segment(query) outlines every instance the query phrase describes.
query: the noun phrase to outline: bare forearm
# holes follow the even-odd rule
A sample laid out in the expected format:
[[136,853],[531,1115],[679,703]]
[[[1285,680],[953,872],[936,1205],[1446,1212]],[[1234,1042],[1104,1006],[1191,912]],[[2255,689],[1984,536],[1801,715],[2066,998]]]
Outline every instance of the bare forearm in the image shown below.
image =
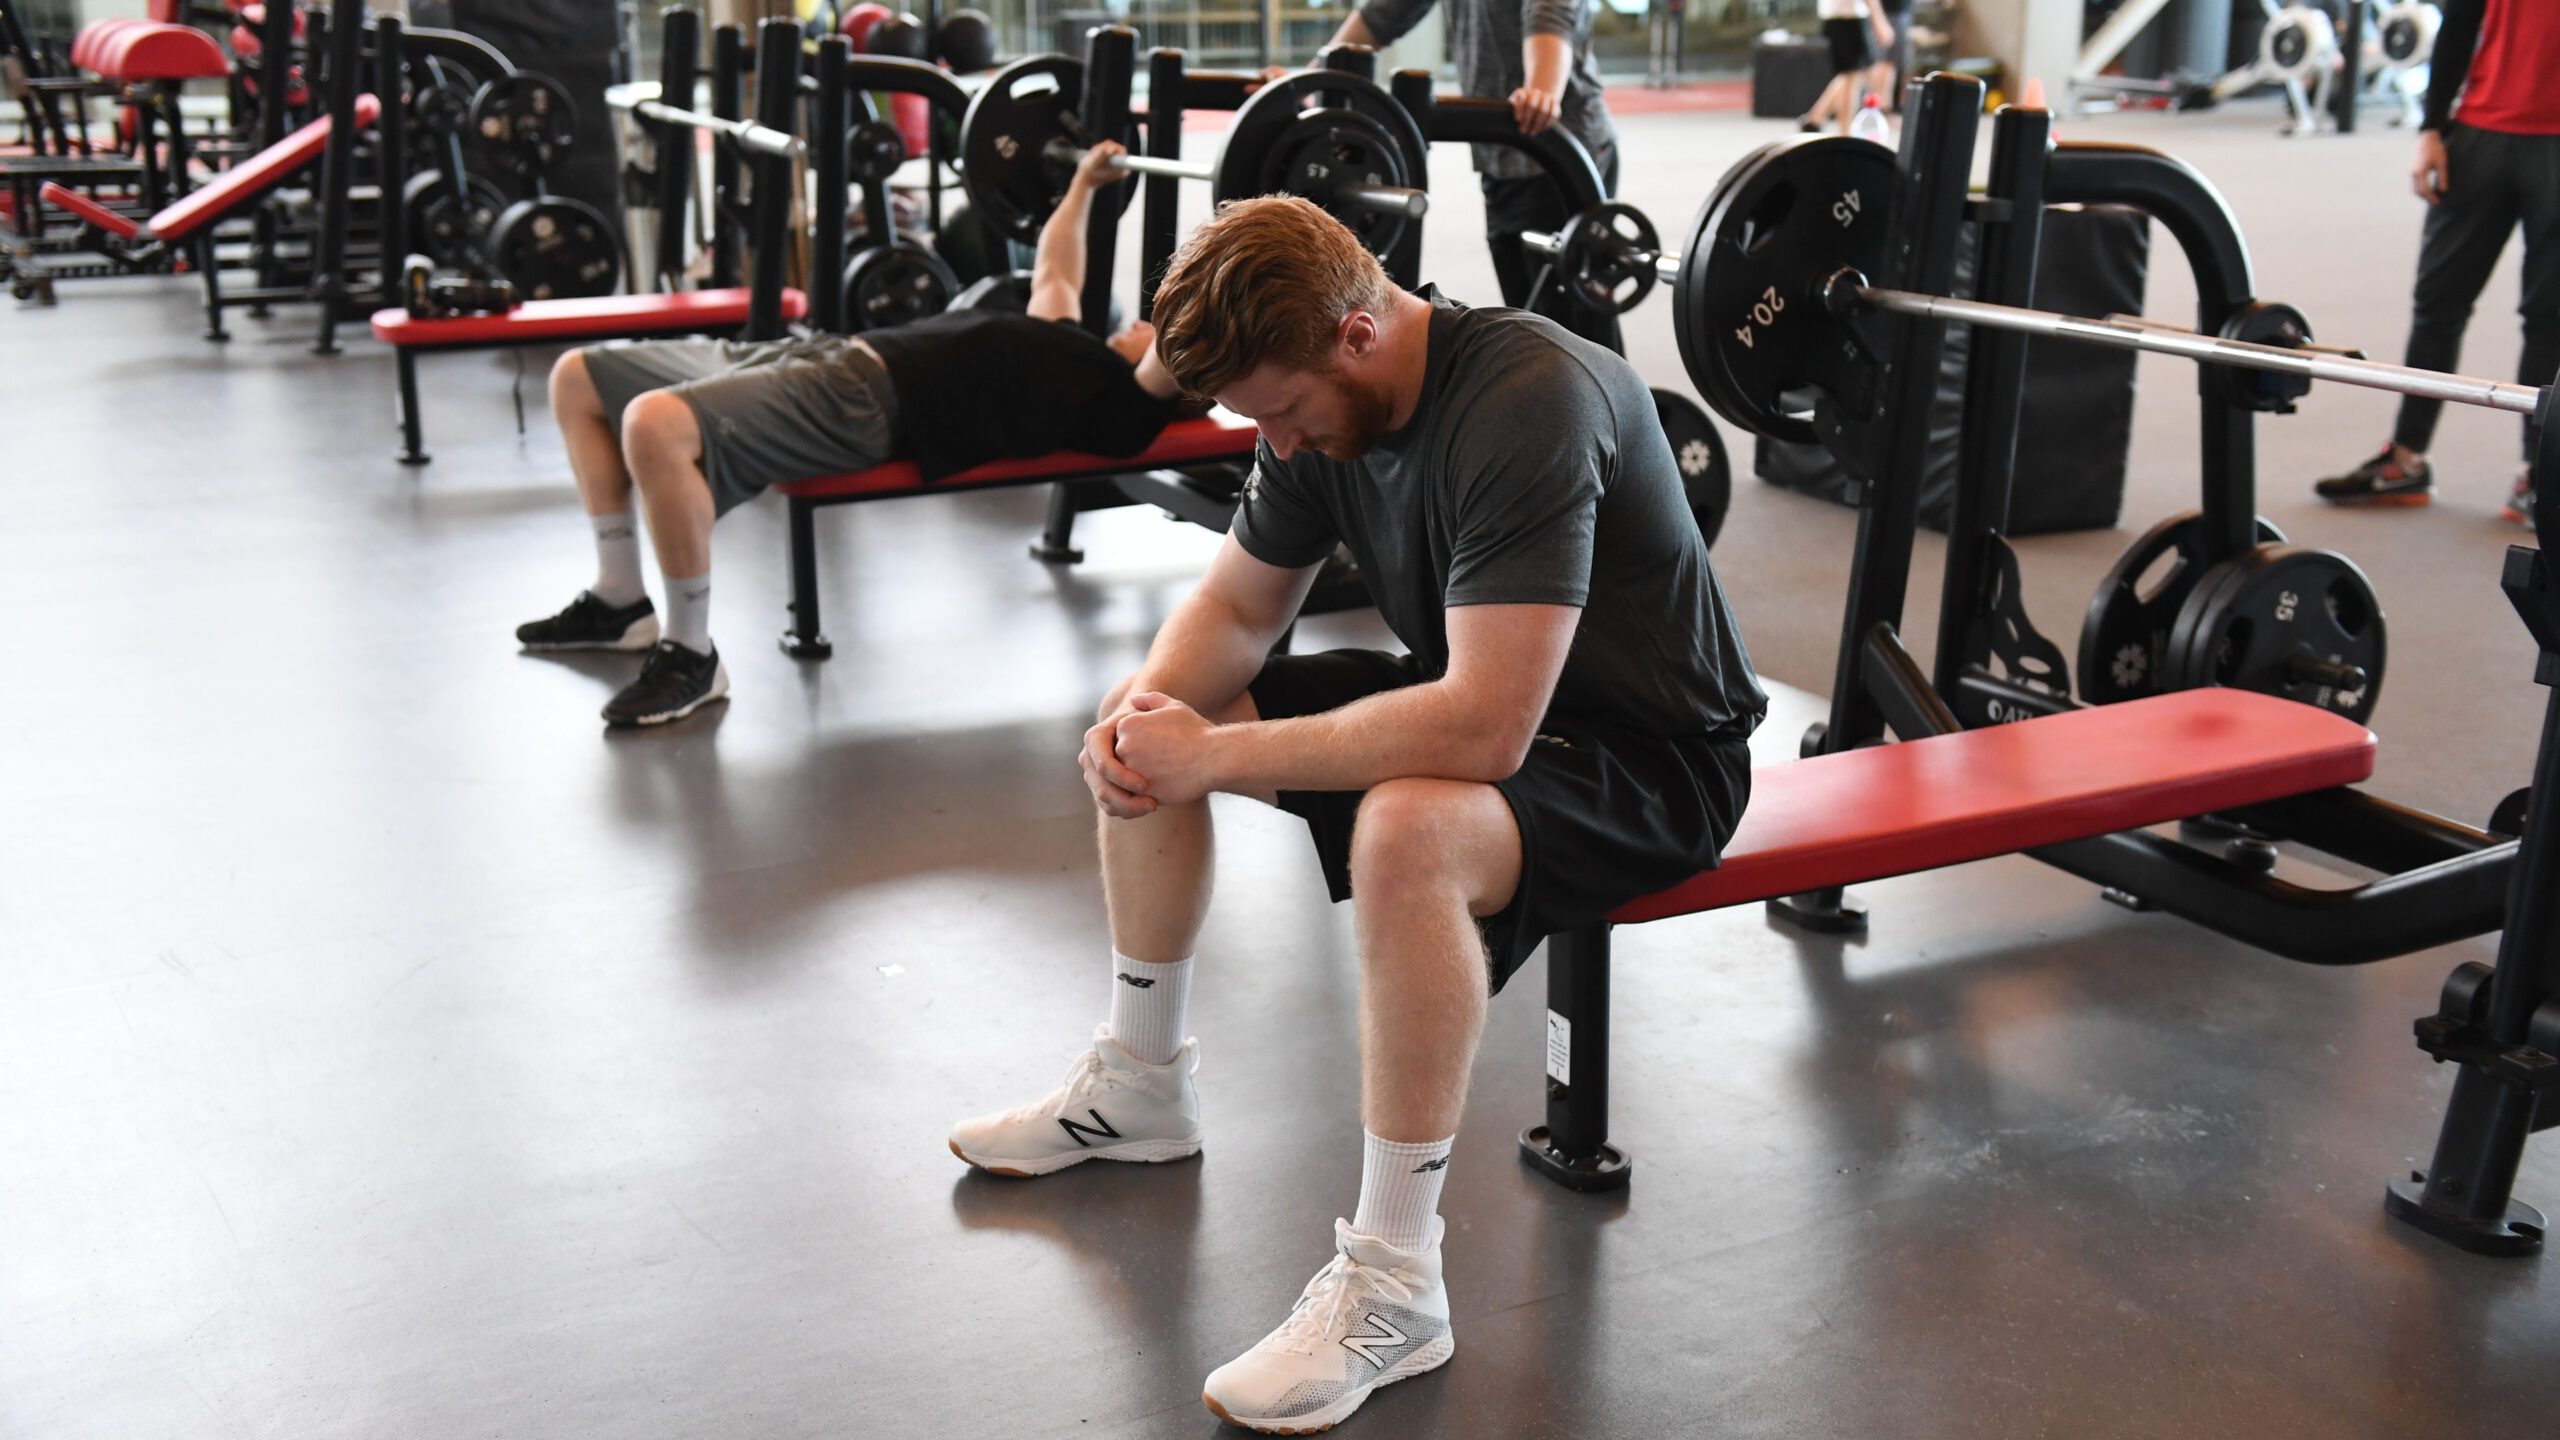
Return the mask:
[[1090,212],[1091,188],[1081,183],[1071,183],[1064,198],[1042,227],[1035,253],[1035,286],[1052,281],[1064,283],[1069,289],[1082,290],[1086,264],[1086,229]]
[[1244,691],[1261,668],[1276,635],[1262,635],[1231,608],[1204,593],[1184,602],[1159,630],[1129,688],[1131,694],[1152,691],[1169,695],[1204,713],[1212,713]]
[[1355,10],[1344,21],[1327,44],[1332,46],[1353,45],[1376,48],[1379,43],[1360,12]]
[[1381,692],[1335,710],[1306,716],[1221,727],[1215,735],[1223,753],[1216,766],[1224,788],[1247,794],[1286,790],[1364,790],[1398,778],[1434,778],[1490,782],[1507,776],[1519,765],[1529,737],[1497,734],[1462,693],[1446,680]]
[[1529,88],[1551,93],[1560,92],[1565,86],[1572,62],[1572,52],[1568,41],[1560,35],[1539,33],[1527,36],[1523,43],[1525,85]]

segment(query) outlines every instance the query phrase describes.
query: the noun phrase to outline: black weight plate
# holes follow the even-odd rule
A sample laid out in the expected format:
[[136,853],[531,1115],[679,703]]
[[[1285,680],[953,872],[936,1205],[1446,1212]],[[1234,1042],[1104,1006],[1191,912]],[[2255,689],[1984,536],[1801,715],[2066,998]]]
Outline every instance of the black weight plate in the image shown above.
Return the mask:
[[[1383,124],[1355,110],[1330,109],[1305,112],[1279,134],[1267,153],[1258,194],[1292,194],[1312,201],[1350,229],[1372,255],[1386,256],[1402,237],[1411,218],[1401,213],[1355,205],[1340,196],[1340,188],[1349,184],[1398,187],[1410,185],[1410,172],[1394,137]],[[1217,201],[1241,197],[1217,196]]]
[[843,332],[854,333],[904,324],[944,312],[961,288],[948,265],[930,250],[904,239],[864,250],[851,260],[843,276],[845,310]]
[[1656,264],[1661,248],[1658,232],[1646,214],[1628,203],[1609,201],[1581,212],[1568,220],[1559,238],[1554,270],[1567,295],[1592,312],[1607,314],[1629,313],[1647,297],[1659,279]]
[[1700,405],[1677,392],[1654,387],[1652,397],[1691,509],[1706,545],[1713,547],[1731,503],[1732,481],[1728,452],[1710,417]]
[[953,311],[979,310],[1024,313],[1029,303],[1033,276],[1025,270],[985,276],[969,284],[956,295],[947,308]]
[[2407,17],[2393,17],[2381,27],[2381,50],[2384,57],[2395,65],[2410,65],[2416,63],[2421,43],[2421,33],[2418,25]]
[[485,250],[490,267],[527,300],[601,296],[616,293],[626,268],[620,240],[606,216],[585,202],[560,197],[520,200],[504,209],[490,230]]
[[[1280,187],[1280,178],[1292,164],[1323,156],[1318,138],[1331,129],[1356,130],[1365,143],[1381,146],[1376,161],[1411,179],[1380,183],[1419,184],[1427,173],[1427,143],[1414,117],[1378,85],[1341,71],[1316,70],[1293,73],[1258,89],[1236,113],[1214,170],[1213,197],[1217,204],[1268,193]],[[1402,235],[1407,219],[1382,212],[1363,212],[1377,218],[1355,228],[1367,240],[1382,238],[1387,246]],[[1304,107],[1319,95],[1327,108],[1310,111]]]
[[473,97],[470,109],[470,126],[482,152],[498,169],[528,181],[547,172],[574,139],[577,121],[574,103],[562,84],[538,72],[520,70],[485,83]]
[[1836,136],[1803,136],[1773,143],[1737,167],[1695,222],[1675,286],[1675,329],[1685,366],[1710,407],[1737,426],[1776,438],[1810,444],[1815,438],[1810,418],[1781,397],[1810,387],[1846,401],[1862,397],[1876,366],[1853,344],[1848,326],[1825,309],[1819,293],[1823,282],[1845,266],[1871,275],[1880,271],[1887,252],[1894,154],[1875,142]]
[[[2387,655],[2384,617],[2369,581],[2351,561],[2330,551],[2266,544],[2220,564],[2202,581],[2173,634],[2165,681],[2175,688],[2221,685],[2281,696],[2363,722],[2374,713]],[[2305,668],[2322,663],[2357,667],[2365,673],[2361,684],[2343,687],[2330,677]]]
[[847,173],[856,184],[886,183],[907,158],[904,134],[894,125],[880,121],[865,121],[852,126],[847,135]]
[[2493,809],[2486,828],[2490,834],[2507,837],[2518,837],[2522,835],[2530,803],[2530,786],[2513,790],[2500,800]]
[[[972,99],[963,118],[960,157],[964,184],[977,211],[1000,235],[1031,244],[1065,192],[1068,175],[1049,159],[1048,145],[1059,140],[1082,143],[1070,121],[1081,98],[1083,63],[1062,55],[1029,56],[1001,68]],[[1136,186],[1125,184],[1106,188],[1096,202],[1124,211]],[[1134,152],[1135,126],[1124,140]]]
[[[2196,563],[2204,538],[2199,511],[2189,510],[2168,516],[2136,540],[2101,579],[2085,614],[2077,655],[2081,699],[2092,704],[2104,704],[2158,693],[2166,645],[2179,613],[2207,568]],[[2262,516],[2255,522],[2259,543],[2282,543],[2286,537]],[[2165,557],[2171,568],[2144,581]]]
[[429,256],[439,267],[474,269],[480,261],[481,244],[508,203],[502,192],[483,176],[466,176],[468,204],[457,204],[441,169],[413,173],[403,187],[408,243],[413,251]]

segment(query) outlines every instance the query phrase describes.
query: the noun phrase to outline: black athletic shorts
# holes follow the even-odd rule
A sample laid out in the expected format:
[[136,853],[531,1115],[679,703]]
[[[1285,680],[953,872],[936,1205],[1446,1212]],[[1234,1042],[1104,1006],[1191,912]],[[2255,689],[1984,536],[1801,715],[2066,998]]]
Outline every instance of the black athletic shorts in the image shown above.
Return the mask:
[[1826,19],[1821,22],[1821,29],[1828,44],[1834,74],[1861,70],[1872,63],[1874,58],[1870,46],[1870,22],[1863,18],[1848,19]]
[[[1505,909],[1479,922],[1488,949],[1489,989],[1496,993],[1546,936],[1592,922],[1630,900],[1668,888],[1716,864],[1744,809],[1752,775],[1745,741],[1705,737],[1675,740],[1549,714],[1519,771],[1496,784],[1515,817],[1522,839],[1522,871],[1517,891]],[[1410,656],[1348,649],[1270,659],[1249,687],[1257,712],[1265,720],[1319,713],[1426,679]],[[1363,791],[1283,791],[1276,802],[1308,823],[1334,902],[1351,898],[1350,863],[1353,822]]]

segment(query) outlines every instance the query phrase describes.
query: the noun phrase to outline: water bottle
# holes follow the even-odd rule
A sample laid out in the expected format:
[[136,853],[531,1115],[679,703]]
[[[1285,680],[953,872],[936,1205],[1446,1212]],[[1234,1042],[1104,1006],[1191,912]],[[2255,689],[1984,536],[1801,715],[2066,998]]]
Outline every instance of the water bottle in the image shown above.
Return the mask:
[[1868,94],[1851,122],[1850,133],[1853,137],[1891,145],[1890,125],[1877,95]]

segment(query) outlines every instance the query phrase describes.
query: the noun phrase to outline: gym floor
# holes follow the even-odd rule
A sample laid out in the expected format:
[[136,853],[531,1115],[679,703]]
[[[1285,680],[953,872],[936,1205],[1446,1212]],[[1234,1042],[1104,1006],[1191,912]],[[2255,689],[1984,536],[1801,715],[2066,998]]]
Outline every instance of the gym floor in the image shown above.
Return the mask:
[[[1086,517],[1080,568],[1032,564],[1038,492],[932,499],[830,512],[821,520],[833,662],[782,657],[783,513],[757,506],[722,527],[716,620],[736,698],[664,734],[603,734],[594,714],[631,666],[519,657],[508,631],[576,591],[590,552],[530,355],[518,437],[507,354],[424,361],[431,468],[393,464],[391,357],[354,327],[343,357],[313,358],[303,310],[204,344],[186,279],[67,283],[60,307],[0,319],[8,430],[0,613],[12,614],[0,860],[0,1436],[1213,1436],[1199,1381],[1279,1320],[1354,1197],[1359,1156],[1349,913],[1326,906],[1296,822],[1222,800],[1222,880],[1194,1005],[1209,1143],[1200,1162],[1005,1182],[965,1172],[942,1147],[949,1121],[1045,1089],[1101,1011],[1105,946],[1087,803],[1069,758],[1093,705],[1202,568],[1212,537],[1140,510]],[[1614,1133],[1637,1159],[1626,1194],[1569,1195],[1519,1165],[1513,1135],[1541,1116],[1542,961],[1495,1003],[1446,1204],[1458,1357],[1443,1372],[1381,1392],[1351,1425],[1366,1435],[2527,1436],[2560,1414],[2560,1261],[2472,1258],[2384,1220],[2382,1186],[2431,1147],[2449,1078],[2409,1041],[2447,971],[2488,940],[2333,973],[2275,960],[2015,857],[1863,888],[1877,919],[1862,944],[1806,939],[1743,909],[1621,932]],[[2526,771],[2541,705],[2526,636],[2494,586],[2516,438],[2507,417],[2448,413],[2432,510],[2337,514],[2306,491],[2387,433],[2391,397],[2327,386],[2261,430],[2262,509],[2298,541],[2344,549],[2374,576],[2392,627],[2378,792],[2476,822]],[[2065,136],[2155,143],[2195,161],[2239,209],[2267,296],[2301,305],[2323,336],[2397,359],[2419,220],[2402,131],[2285,141],[2255,104],[2209,114],[2066,120]],[[1761,739],[1782,758],[1828,685],[1854,515],[1744,479],[1715,558],[1778,705]],[[2192,367],[2144,360],[2125,529],[2024,541],[2031,613],[2068,646],[2098,572],[2153,517],[2194,501]],[[1730,114],[1628,118],[1626,195],[1677,234],[1724,165],[1785,127]],[[1434,275],[1462,299],[1490,293],[1464,153],[1435,157]],[[2513,263],[2485,296],[2465,368],[2512,373]],[[1629,319],[1631,355],[1654,383],[1683,387],[1664,294]],[[2156,230],[2150,314],[2192,316],[2186,269]],[[2560,1205],[2560,1142],[2531,1150],[2517,1193]],[[1377,639],[1371,615],[1311,621],[1308,646]],[[1927,636],[1937,552],[1924,540],[1908,630]]]

